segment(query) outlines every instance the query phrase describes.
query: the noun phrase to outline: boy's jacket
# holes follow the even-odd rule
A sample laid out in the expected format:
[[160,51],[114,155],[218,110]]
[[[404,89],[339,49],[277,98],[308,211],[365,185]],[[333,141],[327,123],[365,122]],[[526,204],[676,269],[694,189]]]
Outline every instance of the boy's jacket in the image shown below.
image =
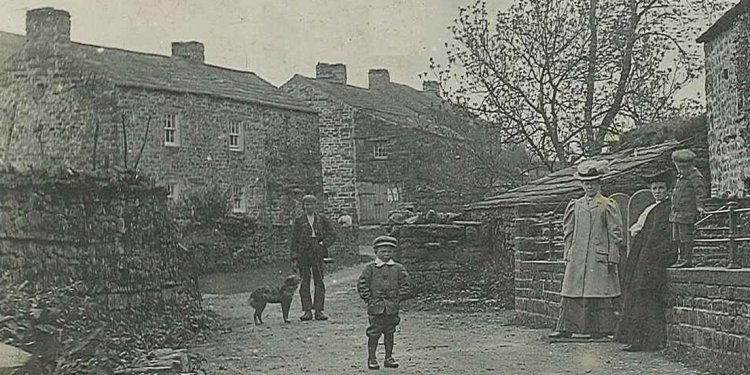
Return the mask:
[[367,309],[369,315],[377,315],[386,314],[391,315],[398,314],[400,301],[407,298],[410,294],[411,288],[409,277],[404,268],[401,264],[397,263],[391,265],[385,264],[377,267],[375,261],[366,266],[358,280],[357,289],[360,296],[368,305]]

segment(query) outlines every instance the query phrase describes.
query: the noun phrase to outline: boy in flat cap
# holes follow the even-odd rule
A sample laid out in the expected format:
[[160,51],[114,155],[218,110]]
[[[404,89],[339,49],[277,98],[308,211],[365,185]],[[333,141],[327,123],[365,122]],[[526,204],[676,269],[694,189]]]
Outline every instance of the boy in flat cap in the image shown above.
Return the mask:
[[397,368],[399,363],[392,357],[396,326],[400,323],[399,310],[399,302],[410,295],[410,284],[409,277],[402,265],[393,261],[392,256],[393,252],[397,247],[397,240],[389,236],[380,236],[375,239],[373,245],[377,259],[366,266],[358,280],[357,289],[360,296],[367,304],[369,327],[365,330],[368,338],[368,369],[380,369],[376,356],[377,345],[381,334],[384,336],[385,352],[384,366],[388,368]]
[[673,240],[678,243],[679,261],[671,267],[679,268],[692,267],[693,239],[694,226],[699,214],[705,212],[701,200],[706,196],[705,182],[704,177],[694,165],[695,154],[690,149],[683,149],[672,152],[672,159],[678,172],[672,195],[671,211],[669,220],[672,224]]

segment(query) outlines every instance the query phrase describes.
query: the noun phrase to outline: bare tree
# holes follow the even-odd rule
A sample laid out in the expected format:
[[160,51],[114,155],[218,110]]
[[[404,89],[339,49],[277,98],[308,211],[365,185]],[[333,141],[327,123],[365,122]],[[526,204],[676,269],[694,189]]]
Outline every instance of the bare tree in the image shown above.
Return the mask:
[[484,0],[459,9],[459,16],[451,27],[455,41],[447,44],[447,63],[444,67],[431,58],[430,67],[441,83],[445,97],[494,123],[502,136],[501,142],[524,144],[550,171],[570,164],[581,157],[599,154],[609,137],[617,136],[624,127],[637,126],[671,117],[687,110],[701,110],[694,105],[684,105],[675,99],[677,93],[700,74],[702,63],[694,39],[707,22],[696,22],[708,13],[713,14],[722,8],[723,0],[516,0],[509,10],[498,12],[496,17],[490,18]]

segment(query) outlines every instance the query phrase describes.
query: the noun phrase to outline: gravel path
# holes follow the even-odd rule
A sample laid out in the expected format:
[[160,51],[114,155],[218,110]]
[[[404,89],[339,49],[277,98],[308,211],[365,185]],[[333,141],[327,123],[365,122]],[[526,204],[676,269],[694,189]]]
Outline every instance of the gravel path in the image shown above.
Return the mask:
[[[401,364],[400,369],[383,369],[379,371],[407,374],[669,374],[689,375],[701,373],[665,359],[659,353],[626,353],[618,350],[618,345],[613,343],[550,343],[545,340],[546,331],[528,329],[510,325],[512,310],[493,313],[439,313],[410,309],[401,313],[402,322],[396,336],[395,356]],[[204,304],[222,317],[226,331],[213,333],[206,343],[192,349],[207,359],[207,374],[348,374],[373,373],[366,369],[366,338],[364,334],[367,320],[363,304],[359,299],[354,288],[362,266],[355,266],[327,275],[327,312],[331,318],[328,322],[299,322],[299,301],[297,296],[292,307],[292,324],[283,323],[278,305],[270,305],[264,314],[265,326],[252,325],[252,308],[247,305],[248,293],[225,295],[205,295]],[[381,363],[383,350],[381,345],[378,350]]]

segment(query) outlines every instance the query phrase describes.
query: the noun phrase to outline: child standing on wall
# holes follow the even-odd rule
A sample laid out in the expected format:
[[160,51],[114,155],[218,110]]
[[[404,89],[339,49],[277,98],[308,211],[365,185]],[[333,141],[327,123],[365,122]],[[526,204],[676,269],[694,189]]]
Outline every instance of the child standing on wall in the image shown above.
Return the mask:
[[679,260],[671,267],[680,268],[692,267],[693,243],[693,238],[694,227],[699,213],[705,213],[701,200],[706,196],[705,182],[704,177],[694,165],[695,153],[688,149],[683,149],[672,152],[672,159],[678,172],[677,178],[673,189],[671,211],[669,220],[672,224],[673,240],[677,243],[679,252]]
[[400,323],[399,310],[399,303],[409,295],[410,287],[409,277],[403,266],[392,259],[393,252],[397,247],[398,242],[395,238],[388,236],[381,236],[374,239],[373,246],[377,259],[366,266],[358,280],[357,289],[360,296],[367,304],[367,308],[369,323],[366,333],[368,340],[368,360],[367,364],[369,369],[380,369],[376,356],[377,347],[380,336],[384,335],[385,355],[384,366],[388,368],[398,368],[398,363],[392,356],[396,326]]

